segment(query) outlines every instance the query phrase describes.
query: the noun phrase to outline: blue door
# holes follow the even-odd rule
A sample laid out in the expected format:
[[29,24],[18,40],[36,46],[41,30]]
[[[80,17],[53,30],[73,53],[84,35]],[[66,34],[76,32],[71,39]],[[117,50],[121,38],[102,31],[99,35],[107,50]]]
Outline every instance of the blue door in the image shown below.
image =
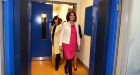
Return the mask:
[[51,43],[49,29],[49,25],[52,18],[52,4],[48,4],[35,2],[32,2],[32,25],[31,29],[32,27],[32,32],[31,36],[32,44],[31,42],[32,46],[31,44],[32,52],[32,57],[51,57],[51,52],[52,48]]

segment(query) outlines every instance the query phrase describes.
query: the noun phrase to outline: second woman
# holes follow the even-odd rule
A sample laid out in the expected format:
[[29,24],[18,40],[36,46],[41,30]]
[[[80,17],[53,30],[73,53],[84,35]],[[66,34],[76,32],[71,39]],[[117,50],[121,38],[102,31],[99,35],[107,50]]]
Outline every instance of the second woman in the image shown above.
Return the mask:
[[52,21],[52,33],[51,31],[52,35],[52,42],[54,53],[56,54],[55,57],[55,70],[58,70],[61,57],[61,55],[60,57],[61,51],[59,49],[59,45],[60,33],[62,28],[62,24],[61,26],[59,18],[58,16],[55,16]]

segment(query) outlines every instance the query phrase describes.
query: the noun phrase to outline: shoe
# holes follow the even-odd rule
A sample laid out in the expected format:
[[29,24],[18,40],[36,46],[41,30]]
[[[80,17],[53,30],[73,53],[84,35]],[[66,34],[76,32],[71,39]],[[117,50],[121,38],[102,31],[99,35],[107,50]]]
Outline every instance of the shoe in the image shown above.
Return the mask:
[[74,71],[77,71],[77,68],[74,68]]
[[71,75],[73,74],[68,74]]
[[58,66],[55,66],[55,70],[57,71],[58,70]]
[[65,74],[69,74],[68,73],[66,66],[64,66]]
[[74,67],[74,71],[77,71],[77,67]]
[[77,71],[77,67],[74,67],[74,71]]

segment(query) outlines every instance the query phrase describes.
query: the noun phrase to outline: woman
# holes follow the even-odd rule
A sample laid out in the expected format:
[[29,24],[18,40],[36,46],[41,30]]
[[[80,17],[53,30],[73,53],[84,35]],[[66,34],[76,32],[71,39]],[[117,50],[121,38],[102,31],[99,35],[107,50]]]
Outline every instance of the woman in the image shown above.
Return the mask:
[[66,59],[66,63],[64,67],[66,75],[68,73],[70,74],[68,75],[72,75],[72,62],[71,62],[74,57],[76,51],[76,47],[78,43],[78,50],[80,50],[80,40],[79,33],[78,24],[76,23],[77,17],[75,12],[73,10],[72,12],[68,12],[66,17],[67,21],[67,22],[64,23],[62,27],[62,30],[60,36],[60,44],[59,42],[60,50],[62,50],[63,48],[64,52],[64,56]]
[[59,45],[60,33],[62,28],[62,24],[61,26],[59,18],[58,16],[55,16],[52,21],[52,43],[54,52],[56,57],[55,58],[55,70],[58,70],[59,66],[59,64],[61,57],[60,58],[61,51],[59,49]]

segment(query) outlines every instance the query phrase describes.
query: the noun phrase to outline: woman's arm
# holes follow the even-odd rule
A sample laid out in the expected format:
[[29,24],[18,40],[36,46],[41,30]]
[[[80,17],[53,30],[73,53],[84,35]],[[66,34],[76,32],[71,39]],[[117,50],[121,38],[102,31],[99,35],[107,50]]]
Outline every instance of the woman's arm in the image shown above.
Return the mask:
[[62,24],[62,26],[60,34],[59,46],[62,46],[62,43],[64,31],[64,24]]
[[62,24],[62,26],[60,34],[59,47],[60,51],[64,50],[63,49],[62,46],[62,42],[64,31],[64,24]]
[[80,36],[79,29],[79,25],[78,28],[78,32],[77,30],[78,34],[78,51],[80,51]]
[[80,24],[78,25],[79,31],[80,38],[82,38],[82,35],[81,28]]
[[79,25],[77,25],[77,30],[78,28],[77,33],[78,38],[77,36],[78,43],[79,48],[80,46],[80,36],[79,29]]
[[52,34],[53,26],[50,26],[50,37],[52,43]]

